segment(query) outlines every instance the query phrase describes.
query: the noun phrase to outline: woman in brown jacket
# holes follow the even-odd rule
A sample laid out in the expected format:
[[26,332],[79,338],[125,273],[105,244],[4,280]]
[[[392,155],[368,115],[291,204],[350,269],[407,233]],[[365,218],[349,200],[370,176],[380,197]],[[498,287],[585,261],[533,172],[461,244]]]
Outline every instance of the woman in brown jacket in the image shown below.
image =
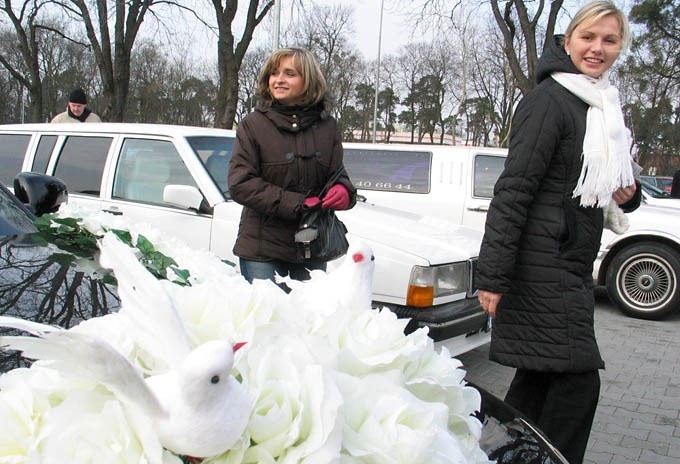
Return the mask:
[[325,269],[326,262],[306,262],[298,258],[294,238],[300,217],[305,208],[318,206],[341,211],[353,207],[356,201],[356,191],[344,169],[340,177],[323,198],[317,196],[328,180],[343,163],[343,150],[336,122],[328,113],[326,94],[326,83],[317,61],[309,51],[295,48],[283,48],[273,52],[260,72],[258,79],[258,94],[261,100],[255,111],[245,117],[239,125],[228,174],[229,191],[232,199],[244,206],[234,249],[235,255],[239,257],[241,273],[250,283],[255,279],[273,279],[276,273],[299,280],[308,279],[310,269]]

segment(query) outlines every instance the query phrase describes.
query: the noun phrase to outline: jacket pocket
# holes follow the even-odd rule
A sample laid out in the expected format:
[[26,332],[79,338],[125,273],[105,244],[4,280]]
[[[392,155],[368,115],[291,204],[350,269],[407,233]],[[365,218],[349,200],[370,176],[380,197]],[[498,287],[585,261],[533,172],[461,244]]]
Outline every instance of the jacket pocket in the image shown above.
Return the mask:
[[578,215],[577,208],[571,199],[565,198],[562,203],[562,219],[563,223],[562,232],[559,238],[559,249],[560,253],[564,253],[575,246],[578,240],[578,225],[577,227]]

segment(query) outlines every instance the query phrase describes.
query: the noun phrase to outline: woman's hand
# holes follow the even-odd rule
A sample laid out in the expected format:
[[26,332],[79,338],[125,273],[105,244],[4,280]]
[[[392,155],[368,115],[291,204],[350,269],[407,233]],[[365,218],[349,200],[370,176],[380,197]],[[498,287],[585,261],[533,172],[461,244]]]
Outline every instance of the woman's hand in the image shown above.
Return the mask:
[[348,208],[350,201],[349,193],[347,189],[343,185],[339,184],[334,184],[323,198],[322,207],[326,209],[339,210],[344,210]]
[[485,313],[487,313],[493,318],[495,318],[497,306],[500,301],[503,295],[499,293],[494,293],[489,291],[483,290],[478,290],[478,299]]
[[313,208],[317,206],[321,203],[321,201],[318,197],[314,196],[312,197],[308,197],[304,199],[304,206],[308,208]]
[[615,191],[612,195],[613,200],[615,201],[617,205],[622,205],[626,203],[634,197],[637,187],[635,183],[627,187],[622,187]]

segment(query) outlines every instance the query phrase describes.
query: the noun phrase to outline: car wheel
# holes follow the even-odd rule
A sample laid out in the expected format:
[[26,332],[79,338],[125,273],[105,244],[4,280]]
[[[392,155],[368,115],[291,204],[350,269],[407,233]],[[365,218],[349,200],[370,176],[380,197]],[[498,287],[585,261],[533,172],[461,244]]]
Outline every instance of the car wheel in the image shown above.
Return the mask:
[[624,314],[637,318],[655,320],[661,319],[678,310],[680,303],[680,291],[678,287],[678,279],[680,275],[680,257],[677,251],[667,245],[648,242],[642,242],[626,248],[617,253],[607,269],[606,285],[609,296]]

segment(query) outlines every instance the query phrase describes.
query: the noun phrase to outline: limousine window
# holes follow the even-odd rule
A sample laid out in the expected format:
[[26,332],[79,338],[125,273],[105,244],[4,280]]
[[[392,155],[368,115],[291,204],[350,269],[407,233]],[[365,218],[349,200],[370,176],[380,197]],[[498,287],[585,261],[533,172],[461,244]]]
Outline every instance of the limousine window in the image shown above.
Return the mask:
[[14,178],[21,170],[23,162],[31,136],[18,134],[4,134],[0,136],[0,182],[7,186],[12,187]]
[[479,198],[492,198],[494,186],[503,169],[506,158],[503,156],[494,156],[477,154],[474,159],[474,169],[473,196]]
[[345,148],[344,153],[344,164],[352,181],[357,188],[371,190],[390,191],[408,193],[430,193],[430,176],[432,160],[432,153],[425,151],[406,151],[379,149],[365,149]]
[[205,166],[208,172],[222,193],[228,196],[228,184],[227,180],[228,166],[233,150],[234,139],[230,137],[198,136],[187,137],[187,140],[193,150],[199,157]]
[[40,137],[33,162],[32,171],[39,173],[46,173],[47,168],[51,154],[57,141],[57,135],[44,135]]
[[55,176],[63,180],[69,188],[69,193],[76,193],[92,195],[99,195],[104,167],[112,140],[111,137],[68,136],[61,150],[54,173]]
[[166,185],[185,185],[197,187],[191,175],[173,144],[168,141],[132,138],[128,138],[123,143],[114,179],[113,197],[123,199],[148,203],[163,204],[163,192]]

